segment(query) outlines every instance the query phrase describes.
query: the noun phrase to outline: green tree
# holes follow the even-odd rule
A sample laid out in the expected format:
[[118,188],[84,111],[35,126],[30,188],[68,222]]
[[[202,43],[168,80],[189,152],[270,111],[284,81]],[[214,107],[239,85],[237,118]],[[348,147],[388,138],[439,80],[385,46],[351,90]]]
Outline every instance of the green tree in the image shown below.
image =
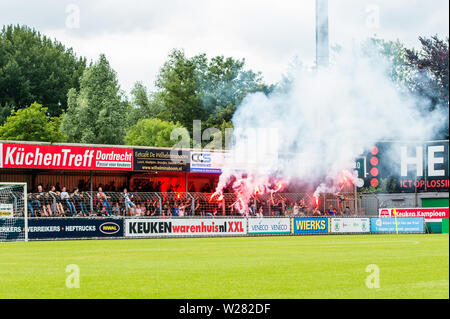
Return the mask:
[[155,118],[151,119],[141,119],[133,126],[129,129],[126,135],[125,140],[128,145],[150,146],[159,147],[170,147],[174,146],[178,142],[175,140],[173,141],[170,139],[171,133],[174,129],[183,128],[180,124],[175,124],[172,122],[165,121]]
[[427,97],[432,101],[431,108],[433,109],[439,106],[445,106],[448,110],[449,102],[449,38],[442,40],[435,36],[429,38],[419,37],[419,40],[422,46],[420,50],[406,49],[407,60],[410,66],[419,71],[418,76],[420,81],[416,81],[415,83],[414,89],[422,95]]
[[185,127],[192,133],[193,120],[200,120],[206,123],[206,127],[220,127],[224,121],[229,122],[238,106],[247,94],[259,91],[269,94],[274,88],[263,83],[261,73],[257,73],[250,70],[245,70],[245,59],[237,60],[230,57],[218,56],[208,59],[205,54],[200,54],[190,58],[186,57],[183,50],[173,50],[169,55],[168,61],[163,65],[157,78],[156,85],[162,105],[158,117],[181,123]]
[[407,49],[399,40],[393,41],[376,38],[369,38],[363,45],[363,50],[365,50],[369,56],[377,55],[386,58],[391,67],[388,69],[389,75],[393,82],[398,85],[399,90],[411,90],[411,84],[414,79],[414,74],[415,70],[408,64]]
[[159,117],[164,115],[162,113],[165,109],[161,98],[161,94],[159,93],[148,92],[146,87],[140,82],[136,82],[131,91],[131,110],[129,114],[129,119],[130,125],[136,124],[139,119]]
[[33,103],[29,107],[21,109],[17,111],[12,111],[10,116],[6,120],[3,126],[0,126],[0,139],[7,140],[33,141],[50,142],[62,142],[66,141],[66,137],[60,132],[59,128],[61,124],[61,117],[50,117],[47,115],[48,109],[37,103]]
[[235,111],[247,94],[257,92],[263,92],[268,95],[273,89],[273,86],[269,86],[264,83],[261,73],[250,70],[245,70],[245,59],[237,60],[231,57],[217,56],[211,59],[205,66],[201,73],[199,93],[204,109],[208,115],[207,124],[208,128],[213,126],[219,128],[223,122],[230,122]]
[[127,114],[130,112],[130,104],[125,100],[118,84],[116,73],[111,67],[105,56],[102,54],[97,62],[85,70],[81,78],[80,89],[78,93],[75,89],[71,89],[68,94],[68,107],[67,112],[63,115],[61,129],[63,133],[67,135],[70,142],[90,143],[101,144],[123,144],[125,134],[129,123]]
[[449,38],[442,40],[436,36],[430,38],[418,37],[422,47],[419,50],[406,48],[400,41],[388,41],[381,39],[373,38],[368,40],[363,47],[372,56],[375,52],[388,59],[392,67],[388,70],[393,81],[397,85],[399,90],[403,90],[413,94],[419,98],[417,104],[418,110],[424,113],[440,109],[443,115],[443,125],[440,131],[437,132],[435,138],[448,138],[449,79]]
[[203,55],[188,59],[182,50],[173,50],[169,55],[168,61],[164,63],[160,71],[155,84],[159,91],[162,103],[167,111],[166,116],[170,121],[178,122],[192,132],[193,120],[206,120],[207,116],[203,108],[201,98],[197,95],[200,83],[199,80],[199,71],[202,63],[205,63],[206,57]]
[[60,43],[52,40],[33,29],[26,26],[18,26],[9,25],[3,27],[0,33],[0,106],[10,105],[16,110],[26,107],[35,101],[44,105],[48,108],[49,116],[59,116],[67,107],[67,94],[70,88],[79,88],[79,79],[86,66],[86,59],[76,57],[71,48],[67,49]]

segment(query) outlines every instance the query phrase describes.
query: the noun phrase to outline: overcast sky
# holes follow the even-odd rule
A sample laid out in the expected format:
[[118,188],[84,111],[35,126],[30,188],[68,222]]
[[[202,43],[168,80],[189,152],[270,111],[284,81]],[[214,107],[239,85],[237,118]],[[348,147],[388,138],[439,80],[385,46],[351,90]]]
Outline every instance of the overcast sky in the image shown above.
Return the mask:
[[[170,49],[183,48],[189,57],[204,52],[210,56],[221,55],[245,58],[247,67],[262,72],[266,82],[271,83],[278,81],[296,56],[305,63],[312,64],[315,58],[315,47],[314,0],[141,0],[42,0],[38,1],[24,0],[0,0],[0,24],[26,24],[74,49],[77,54],[95,61],[100,53],[104,53],[117,73],[122,89],[128,92],[136,81],[141,81],[152,90],[159,69],[166,59]],[[373,35],[387,39],[398,39],[410,47],[418,47],[418,36],[429,36],[437,34],[441,37],[448,37],[449,21],[449,0],[367,0],[329,0],[330,43],[345,45]]]

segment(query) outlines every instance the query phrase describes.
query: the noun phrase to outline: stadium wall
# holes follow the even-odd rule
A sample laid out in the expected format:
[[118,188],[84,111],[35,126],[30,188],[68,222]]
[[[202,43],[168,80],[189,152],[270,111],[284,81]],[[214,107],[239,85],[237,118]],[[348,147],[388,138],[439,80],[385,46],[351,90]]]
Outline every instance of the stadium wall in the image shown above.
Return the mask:
[[[56,240],[89,239],[140,238],[212,237],[235,236],[267,236],[344,234],[411,233],[424,233],[426,229],[424,218],[395,218],[383,217],[377,218],[355,217],[302,217],[298,218],[282,217],[248,218],[231,217],[195,218],[109,218],[97,217],[93,218],[68,217],[64,218],[28,218],[28,230],[29,240]],[[0,218],[0,238],[7,241],[19,238],[24,229],[24,218],[18,218],[8,219]]]

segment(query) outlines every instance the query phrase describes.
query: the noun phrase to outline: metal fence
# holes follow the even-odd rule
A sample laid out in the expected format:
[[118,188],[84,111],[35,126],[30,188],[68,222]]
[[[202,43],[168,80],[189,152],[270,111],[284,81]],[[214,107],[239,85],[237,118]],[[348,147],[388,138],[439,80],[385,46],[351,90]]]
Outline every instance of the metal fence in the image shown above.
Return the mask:
[[[239,201],[235,193],[225,193],[219,198],[212,198],[212,193],[202,193],[172,192],[168,193],[154,192],[131,192],[126,194],[119,192],[103,192],[104,197],[100,196],[98,192],[89,192],[71,193],[64,196],[59,192],[28,193],[28,211],[30,217],[120,216],[240,216],[244,215],[255,216],[325,216],[330,211],[339,216],[366,215],[366,207],[362,205],[359,196],[355,199],[355,193],[331,194],[321,194],[317,199],[310,193],[269,193],[252,195],[246,208],[239,206]],[[14,205],[14,216],[23,216],[23,209],[18,205]],[[21,193],[11,194],[11,203],[19,203]]]

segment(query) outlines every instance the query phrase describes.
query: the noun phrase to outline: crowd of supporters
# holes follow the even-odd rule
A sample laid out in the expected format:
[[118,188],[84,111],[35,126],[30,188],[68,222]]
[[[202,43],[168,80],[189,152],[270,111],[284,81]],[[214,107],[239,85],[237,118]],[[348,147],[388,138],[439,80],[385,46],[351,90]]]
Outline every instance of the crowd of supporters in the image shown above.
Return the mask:
[[210,193],[205,192],[193,193],[178,193],[173,190],[155,195],[157,193],[129,192],[124,184],[120,189],[108,188],[110,192],[105,192],[100,185],[95,192],[82,191],[77,187],[70,191],[58,185],[50,186],[45,191],[42,185],[38,185],[37,191],[28,194],[28,213],[30,217],[47,217],[120,216],[153,216],[172,217],[195,216],[254,216],[258,217],[267,216],[332,216],[351,215],[352,213],[348,205],[348,198],[338,199],[336,207],[330,205],[327,210],[321,211],[317,205],[307,204],[303,198],[293,200],[279,194],[265,198],[254,197],[249,201],[248,206],[243,207],[243,202],[237,199],[232,193],[220,200],[211,200]]

